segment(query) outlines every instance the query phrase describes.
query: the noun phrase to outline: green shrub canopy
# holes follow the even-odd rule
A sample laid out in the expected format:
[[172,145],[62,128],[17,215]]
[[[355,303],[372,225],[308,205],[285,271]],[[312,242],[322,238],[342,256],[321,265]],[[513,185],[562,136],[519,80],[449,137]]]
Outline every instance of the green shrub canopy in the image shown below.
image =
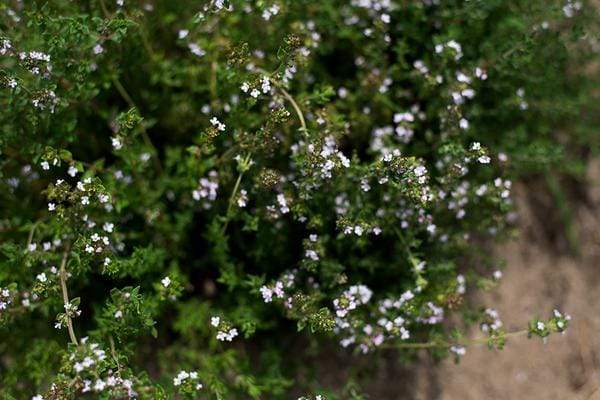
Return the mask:
[[0,7],[0,394],[7,399],[139,398],[144,399],[289,399],[305,393],[311,399],[360,398],[361,363],[348,363],[337,388],[322,387],[314,355],[332,347],[352,360],[375,358],[392,348],[406,362],[422,347],[439,356],[461,357],[468,343],[456,329],[456,316],[481,326],[484,343],[501,348],[508,336],[524,332],[543,337],[566,329],[569,317],[556,311],[547,319],[533,319],[523,332],[506,332],[496,309],[477,306],[464,297],[472,289],[493,287],[502,277],[500,261],[491,256],[486,244],[506,237],[516,217],[510,193],[514,178],[543,176],[558,171],[576,176],[585,160],[577,154],[595,151],[593,83],[584,70],[598,51],[596,15],[591,6],[578,1],[518,0],[374,0],[50,1],[6,1]]

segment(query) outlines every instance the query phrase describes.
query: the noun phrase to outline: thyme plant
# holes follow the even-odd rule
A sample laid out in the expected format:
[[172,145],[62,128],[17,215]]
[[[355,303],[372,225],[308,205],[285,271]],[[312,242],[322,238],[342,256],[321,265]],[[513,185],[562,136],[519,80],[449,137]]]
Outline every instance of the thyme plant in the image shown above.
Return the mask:
[[[524,334],[543,337],[566,330],[570,318],[556,309],[551,316],[524,321],[523,331],[507,332],[492,305],[472,304],[466,293],[495,286],[502,276],[501,261],[489,255],[486,245],[510,236],[516,215],[511,193],[513,179],[558,171],[576,175],[583,163],[578,150],[595,151],[593,83],[584,71],[599,49],[596,12],[588,3],[570,0],[222,0],[200,1],[145,0],[41,1],[6,0],[0,4],[0,391],[2,399],[290,399],[360,398],[360,390],[324,387],[313,373],[314,354],[333,345],[355,360],[392,351],[408,363],[417,349],[428,349],[438,356],[460,357],[473,342],[501,348],[508,337]],[[483,336],[469,340],[457,328],[479,323]]]

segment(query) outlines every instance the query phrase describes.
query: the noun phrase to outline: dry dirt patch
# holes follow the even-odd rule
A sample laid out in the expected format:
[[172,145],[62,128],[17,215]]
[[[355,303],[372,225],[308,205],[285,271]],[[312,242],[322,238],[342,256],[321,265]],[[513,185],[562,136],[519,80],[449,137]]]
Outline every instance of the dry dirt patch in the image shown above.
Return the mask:
[[[493,292],[482,295],[479,300],[484,304],[492,305],[499,311],[507,330],[520,329],[536,312],[545,317],[556,307],[571,314],[573,318],[571,329],[563,336],[552,336],[548,344],[543,344],[540,340],[512,339],[503,350],[492,353],[485,347],[471,348],[460,364],[455,366],[449,359],[436,367],[434,372],[419,373],[419,389],[415,399],[465,400],[552,399],[600,400],[600,179],[600,161],[591,163],[588,176],[590,185],[585,191],[585,199],[574,214],[581,248],[580,257],[567,254],[555,243],[549,242],[542,232],[549,228],[544,225],[549,218],[544,218],[531,202],[524,187],[518,188],[516,196],[520,213],[521,234],[519,240],[500,246],[496,252],[507,261],[504,282]],[[431,368],[429,361],[424,361],[421,370]],[[436,387],[435,393],[431,392],[431,385]],[[479,335],[474,329],[472,336]]]

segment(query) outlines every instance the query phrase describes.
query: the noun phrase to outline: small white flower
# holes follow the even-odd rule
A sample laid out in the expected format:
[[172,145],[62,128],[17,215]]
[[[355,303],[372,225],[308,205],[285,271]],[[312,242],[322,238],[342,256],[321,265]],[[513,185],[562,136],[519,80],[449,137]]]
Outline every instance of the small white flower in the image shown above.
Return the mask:
[[167,276],[168,277],[164,277],[161,281],[162,285],[166,288],[171,284],[171,281],[169,277]]
[[478,157],[478,161],[482,164],[489,164],[491,160],[489,156],[485,155]]
[[311,260],[315,261],[319,260],[319,257],[316,251],[312,250],[307,250],[305,254],[307,258],[311,259]]
[[458,356],[464,356],[466,353],[466,348],[463,346],[458,346],[454,345],[456,346],[451,346],[449,350]]
[[237,201],[238,207],[243,208],[247,206],[248,199],[247,192],[246,190],[242,189],[241,191],[240,189],[240,194]]
[[226,127],[226,125],[218,120],[216,117],[212,117],[214,118],[211,118],[210,123],[219,131],[225,131]]
[[269,93],[271,89],[271,86],[270,81],[268,77],[263,77],[261,80],[261,89],[264,94]]
[[228,331],[219,331],[216,336],[217,340],[222,341],[226,341],[231,342],[237,335],[238,337],[238,332],[236,328],[233,328]]
[[[270,303],[272,300],[273,294],[273,290],[269,288],[266,286],[262,286],[259,290],[262,296],[265,303]],[[212,325],[215,326],[217,325]]]
[[109,222],[107,222],[103,224],[103,230],[109,233],[112,233],[114,228],[114,224]]
[[116,137],[112,137],[111,139],[111,143],[114,149],[116,150],[120,150],[123,146],[123,144],[120,138]]
[[198,44],[194,43],[190,43],[189,45],[188,43],[188,48],[192,54],[196,55],[197,57],[201,57],[205,55],[206,53]]
[[482,80],[486,80],[487,78],[487,73],[482,69],[478,67],[475,70],[475,75]]
[[50,166],[48,162],[46,161],[42,161],[44,162],[40,162],[42,163],[40,164],[43,170],[49,170],[50,168]]
[[94,385],[94,390],[99,392],[105,390],[103,389],[107,386],[106,385],[103,380],[97,379]]
[[220,317],[216,316],[212,316],[214,317],[211,317],[211,321],[210,322],[213,327],[218,327],[220,323]]
[[67,172],[71,177],[75,177],[78,172],[77,168],[73,167],[75,166],[70,166]]
[[51,202],[49,203],[48,204],[48,210],[51,211],[55,211],[56,207],[56,204]]
[[100,44],[96,44],[93,48],[93,53],[97,55],[103,53],[104,49],[102,45]]
[[277,201],[280,207],[280,210],[282,214],[286,214],[290,211],[285,195],[280,193],[280,194],[277,195]]
[[538,321],[536,326],[538,330],[543,330],[545,329],[545,325],[542,321]]

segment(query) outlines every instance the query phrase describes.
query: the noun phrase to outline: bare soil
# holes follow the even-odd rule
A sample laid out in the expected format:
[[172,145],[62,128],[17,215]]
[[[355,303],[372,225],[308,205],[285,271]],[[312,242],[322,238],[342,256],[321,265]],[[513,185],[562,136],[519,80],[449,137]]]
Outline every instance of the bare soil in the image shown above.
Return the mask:
[[[499,246],[495,252],[508,262],[502,284],[492,292],[477,296],[479,301],[498,310],[507,330],[520,329],[534,315],[546,316],[555,308],[568,312],[573,318],[570,330],[563,336],[552,336],[546,345],[537,339],[517,338],[510,340],[504,350],[491,352],[485,347],[471,347],[458,366],[449,359],[435,366],[426,354],[422,354],[418,369],[413,376],[417,381],[417,389],[408,397],[416,400],[482,400],[536,399],[553,400],[600,400],[600,159],[590,164],[588,172],[588,184],[577,191],[584,196],[574,211],[574,220],[581,254],[575,256],[566,251],[560,234],[549,240],[548,229],[562,229],[555,226],[547,226],[555,221],[558,210],[538,204],[530,189],[522,186],[517,188],[516,195],[520,218],[521,233],[518,240]],[[372,397],[393,399],[408,398],[398,392],[388,397]],[[471,336],[479,336],[475,328]]]
[[[563,335],[552,335],[545,345],[539,338],[529,339],[525,336],[509,339],[503,350],[490,350],[485,346],[470,347],[458,366],[450,358],[438,363],[425,350],[419,353],[417,363],[399,364],[397,355],[390,353],[376,363],[360,357],[344,357],[334,350],[317,355],[319,370],[318,375],[322,387],[341,388],[347,380],[343,366],[348,362],[365,364],[363,369],[369,377],[365,392],[372,400],[600,400],[600,159],[589,164],[586,183],[569,187],[573,230],[576,236],[579,252],[576,256],[564,234],[566,230],[557,203],[539,183],[515,185],[514,196],[519,214],[518,224],[519,234],[516,240],[496,245],[494,251],[497,257],[506,261],[504,276],[498,287],[489,292],[474,291],[471,300],[481,305],[497,309],[507,331],[522,330],[533,316],[547,318],[555,308],[572,315],[571,328]],[[473,338],[483,336],[476,326],[468,334]]]

